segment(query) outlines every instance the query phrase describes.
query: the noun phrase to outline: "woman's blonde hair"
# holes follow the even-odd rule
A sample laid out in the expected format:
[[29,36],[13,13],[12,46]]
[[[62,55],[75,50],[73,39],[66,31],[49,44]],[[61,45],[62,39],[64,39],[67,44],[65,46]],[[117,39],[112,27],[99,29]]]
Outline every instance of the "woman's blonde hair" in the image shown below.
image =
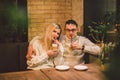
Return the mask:
[[[43,37],[43,40],[41,41],[42,45],[45,49],[47,51],[51,48],[52,40],[52,36],[51,36],[54,29],[60,29],[60,35],[62,30],[60,25],[55,23],[53,23],[49,25],[46,29],[46,31]],[[60,36],[59,34],[58,41]]]

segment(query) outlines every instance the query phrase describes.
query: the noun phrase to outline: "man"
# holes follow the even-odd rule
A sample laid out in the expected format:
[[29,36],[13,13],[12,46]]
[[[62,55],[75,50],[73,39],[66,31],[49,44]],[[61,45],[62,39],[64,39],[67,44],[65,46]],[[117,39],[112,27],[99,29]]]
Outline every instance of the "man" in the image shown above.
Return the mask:
[[67,22],[66,20],[64,31],[65,29],[65,34],[63,37],[62,35],[60,40],[64,48],[64,56],[63,54],[64,60],[64,64],[66,65],[73,66],[78,64],[82,64],[85,63],[84,56],[85,52],[96,55],[99,55],[100,53],[100,47],[96,45],[88,39],[82,36],[78,36],[77,34],[78,30],[78,23],[77,25],[76,21],[72,20],[68,20]]

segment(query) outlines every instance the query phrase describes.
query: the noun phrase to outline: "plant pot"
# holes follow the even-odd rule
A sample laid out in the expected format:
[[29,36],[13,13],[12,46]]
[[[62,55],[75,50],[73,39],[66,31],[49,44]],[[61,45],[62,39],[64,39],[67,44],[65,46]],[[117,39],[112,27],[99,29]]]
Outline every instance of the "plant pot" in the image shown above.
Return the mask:
[[101,64],[101,71],[103,71],[103,72],[108,70],[110,63],[103,63],[105,64]]

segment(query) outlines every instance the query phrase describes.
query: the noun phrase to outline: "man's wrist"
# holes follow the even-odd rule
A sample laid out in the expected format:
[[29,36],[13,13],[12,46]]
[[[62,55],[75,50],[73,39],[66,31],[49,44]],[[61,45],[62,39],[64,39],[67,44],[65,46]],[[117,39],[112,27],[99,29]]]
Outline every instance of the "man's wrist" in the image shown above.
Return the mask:
[[85,46],[83,45],[81,50],[84,50]]

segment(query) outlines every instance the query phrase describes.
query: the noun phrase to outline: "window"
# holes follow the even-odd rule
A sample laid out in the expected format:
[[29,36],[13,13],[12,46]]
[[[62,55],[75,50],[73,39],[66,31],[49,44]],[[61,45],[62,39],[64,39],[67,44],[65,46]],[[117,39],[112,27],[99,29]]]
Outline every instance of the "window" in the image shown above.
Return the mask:
[[2,0],[4,1],[0,1],[0,43],[13,42],[27,42],[27,33],[28,35],[27,28],[27,4],[26,0]]

